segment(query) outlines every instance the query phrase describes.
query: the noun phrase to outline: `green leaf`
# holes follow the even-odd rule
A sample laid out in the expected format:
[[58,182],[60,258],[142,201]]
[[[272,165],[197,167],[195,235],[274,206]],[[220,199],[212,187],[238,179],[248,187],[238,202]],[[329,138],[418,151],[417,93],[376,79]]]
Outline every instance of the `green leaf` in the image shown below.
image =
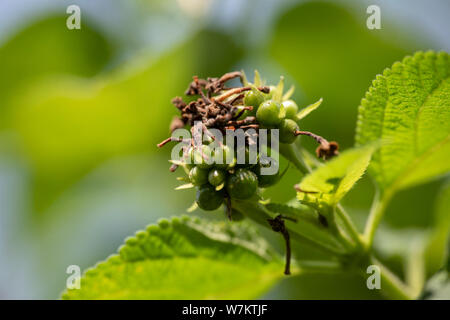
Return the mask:
[[255,70],[254,73],[254,84],[257,88],[258,87],[263,85],[263,83],[261,79],[260,72],[259,74],[258,70]]
[[[340,255],[345,253],[345,249],[342,246],[329,231],[328,229],[315,223],[305,223],[299,218],[297,222],[285,220],[285,224],[292,240],[305,244],[313,248],[319,249],[323,253],[335,255]],[[267,219],[272,219],[277,215],[267,209],[266,206],[256,201],[251,200],[233,200],[232,204],[233,208],[242,213],[247,217],[261,225],[266,227],[270,227],[268,223]],[[278,207],[279,210],[282,207]],[[275,207],[273,208],[276,212]]]
[[248,86],[249,84],[249,82],[245,73],[243,69],[241,69],[241,75],[242,73],[241,79],[242,77],[241,83],[242,81],[243,86]]
[[376,148],[372,145],[364,147],[352,149],[342,153],[336,158],[328,162],[303,178],[301,182],[298,186],[302,192],[298,192],[297,197],[300,201],[310,202],[325,203],[334,207],[338,203],[360,178],[364,173],[370,161],[372,154]]
[[175,188],[175,190],[181,190],[193,188],[195,186],[191,183],[188,183],[181,185]]
[[276,213],[281,214],[297,219],[302,223],[305,222],[309,222],[317,225],[319,223],[318,219],[318,215],[315,210],[310,207],[301,204],[296,201],[296,205],[292,204],[286,204],[274,203],[270,202],[264,206],[270,211]]
[[149,225],[145,231],[138,231],[135,236],[127,239],[117,254],[110,257],[85,273],[81,280],[81,288],[68,290],[62,295],[63,299],[250,299],[257,298],[283,275],[283,262],[274,254],[265,241],[256,234],[255,230],[244,224],[221,222],[205,222],[187,217],[174,218],[170,221],[163,219],[156,225]]
[[450,106],[450,62],[448,53],[418,52],[412,57],[407,57],[401,62],[396,62],[390,69],[386,69],[383,74],[378,76],[362,101],[359,110],[356,139],[356,144],[360,146],[378,140],[382,140],[382,146],[374,155],[369,170],[374,177],[381,190],[393,192],[410,186],[419,184],[446,173],[450,170]]
[[433,274],[438,270],[443,267],[448,258],[449,251],[450,219],[450,182],[447,182],[446,186],[442,190],[439,196],[435,210],[435,216],[432,230],[425,247],[424,256],[425,266],[427,275],[429,276]]
[[298,112],[296,116],[298,121],[306,117],[310,113],[318,108],[321,104],[323,100],[323,98],[320,98],[318,101],[304,108]]
[[285,77],[281,76],[279,82],[275,88],[272,92],[272,98],[273,100],[281,103],[282,101],[284,86],[284,78]]
[[283,94],[282,101],[285,101],[291,98],[291,97],[294,93],[295,89],[295,86],[293,85],[291,85],[290,89],[285,93]]
[[268,210],[274,213],[296,219],[293,222],[289,219],[285,219],[285,224],[289,232],[293,235],[298,234],[308,239],[311,239],[330,248],[337,248],[338,251],[343,249],[341,245],[333,236],[330,232],[330,229],[321,224],[319,220],[319,216],[315,209],[299,203],[297,200],[291,204],[285,204],[271,203],[264,205]]

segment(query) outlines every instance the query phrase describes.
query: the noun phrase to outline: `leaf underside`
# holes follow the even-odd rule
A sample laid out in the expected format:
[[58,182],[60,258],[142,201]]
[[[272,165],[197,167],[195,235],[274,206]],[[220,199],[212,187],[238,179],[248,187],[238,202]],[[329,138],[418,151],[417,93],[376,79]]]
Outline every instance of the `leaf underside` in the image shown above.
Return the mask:
[[411,57],[407,57],[401,62],[396,62],[391,68],[386,70],[374,80],[371,87],[362,100],[359,109],[356,137],[356,145],[360,146],[378,140],[382,141],[382,146],[373,156],[369,170],[382,190],[390,189],[397,190],[424,182],[450,171],[450,62],[449,55],[444,52],[419,52]]
[[105,261],[88,270],[81,279],[81,289],[69,289],[63,293],[62,299],[248,299],[257,298],[282,276],[283,264],[279,257],[275,255],[264,240],[258,236],[255,230],[244,224],[221,222],[209,223],[187,217],[174,218],[170,221],[164,219],[157,225],[149,225],[145,231],[138,231],[135,236],[127,239],[124,245],[119,248],[119,253],[111,256]]

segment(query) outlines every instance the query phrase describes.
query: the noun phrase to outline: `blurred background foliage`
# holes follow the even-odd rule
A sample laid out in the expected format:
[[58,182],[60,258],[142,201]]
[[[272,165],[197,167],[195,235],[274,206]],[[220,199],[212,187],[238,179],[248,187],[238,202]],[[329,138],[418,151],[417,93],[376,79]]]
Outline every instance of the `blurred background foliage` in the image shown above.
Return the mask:
[[[312,130],[340,143],[344,149],[352,147],[358,104],[375,75],[404,56],[418,50],[450,50],[449,1],[433,1],[433,7],[425,1],[282,1],[278,0],[218,1],[213,0],[57,1],[5,0],[0,5],[0,174],[0,298],[57,298],[65,283],[67,266],[74,263],[84,269],[115,251],[125,236],[160,218],[184,213],[194,200],[192,191],[173,191],[178,182],[168,170],[169,149],[158,150],[155,144],[168,136],[168,125],[176,110],[170,103],[171,98],[183,93],[192,76],[217,76],[228,71],[243,69],[250,75],[257,68],[268,81],[275,82],[281,74],[286,76],[287,83],[296,85],[295,98],[300,107],[324,97],[324,104],[304,122],[304,130]],[[411,234],[418,237],[437,221],[449,222],[448,216],[437,198],[444,182],[443,178],[399,193],[389,208],[376,245],[388,253],[382,258],[403,275],[403,252],[409,250]],[[263,298],[355,298],[380,298],[365,288],[365,280],[351,273],[330,277],[304,276],[285,279]],[[375,190],[369,178],[365,177],[343,202],[362,227]],[[293,186],[301,177],[290,168],[281,185],[267,191],[267,196],[276,201],[287,201],[295,196]],[[369,4],[378,4],[382,11],[382,30],[366,29],[366,9]],[[82,14],[82,30],[66,29],[66,9],[69,4],[79,4]],[[300,246],[296,251],[299,258],[315,254]],[[276,246],[282,248],[281,239],[263,230]],[[222,219],[222,212],[207,215],[196,210],[195,215]],[[445,218],[435,218],[434,211]],[[312,151],[314,146],[304,142]]]

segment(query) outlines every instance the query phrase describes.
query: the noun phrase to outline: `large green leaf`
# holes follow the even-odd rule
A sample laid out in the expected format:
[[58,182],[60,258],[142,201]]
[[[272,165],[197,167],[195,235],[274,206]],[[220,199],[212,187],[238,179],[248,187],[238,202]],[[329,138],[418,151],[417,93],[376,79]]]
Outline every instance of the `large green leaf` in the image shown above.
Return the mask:
[[440,175],[447,173],[450,169],[450,62],[448,53],[418,52],[412,57],[407,57],[401,62],[397,62],[390,69],[386,69],[382,75],[377,76],[362,102],[360,107],[356,138],[356,145],[363,145],[376,140],[382,140],[382,146],[374,155],[370,167],[370,171],[381,189],[393,192],[406,187],[422,183]]
[[265,241],[256,234],[255,230],[246,225],[225,222],[209,223],[187,217],[159,221],[159,225],[151,225],[144,231],[137,232],[135,237],[128,238],[117,254],[87,271],[81,280],[81,288],[68,290],[63,295],[63,299],[250,299],[258,297],[283,275],[283,261],[274,254]]
[[334,207],[338,203],[361,177],[369,164],[372,154],[376,148],[373,146],[366,146],[366,147],[351,149],[342,153],[336,158],[328,162],[303,178],[301,182],[298,186],[301,191],[297,193],[297,197],[300,201],[315,202],[323,202]]

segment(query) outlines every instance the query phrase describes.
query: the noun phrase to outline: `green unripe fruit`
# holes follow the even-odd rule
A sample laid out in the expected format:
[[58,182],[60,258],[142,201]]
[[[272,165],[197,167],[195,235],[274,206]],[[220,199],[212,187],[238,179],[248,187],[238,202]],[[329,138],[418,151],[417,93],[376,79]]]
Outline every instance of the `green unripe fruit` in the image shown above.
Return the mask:
[[298,107],[296,103],[292,100],[287,100],[283,102],[282,101],[283,108],[284,106],[286,118],[295,120],[298,112]]
[[249,170],[243,169],[241,168],[236,170],[234,174],[233,174],[228,177],[226,185],[228,193],[231,198],[240,199],[247,199],[253,196],[257,190],[258,184],[258,179],[255,173]]
[[200,187],[197,191],[196,198],[196,202],[199,207],[204,210],[209,211],[218,209],[223,202],[223,194],[220,192],[215,191],[215,190],[212,186],[207,185]]
[[256,114],[257,120],[261,125],[267,128],[273,128],[278,126],[282,120],[280,116],[280,104],[272,100],[269,100],[262,103],[259,107]]
[[256,113],[259,106],[265,99],[264,95],[256,89],[253,89],[245,93],[244,100],[244,105],[247,106],[252,106],[253,110],[250,111],[246,114],[249,116],[255,116]]
[[[271,186],[275,184],[279,181],[280,177],[279,170],[279,165],[277,161],[273,158],[268,157],[264,158],[261,158],[259,165],[254,168],[254,172],[257,174],[258,178],[258,183],[259,187],[266,188]],[[261,174],[261,168],[268,168],[272,166],[276,168],[277,168],[276,173],[275,173],[271,175],[265,174]]]
[[190,170],[189,174],[189,178],[192,184],[196,186],[200,186],[207,183],[208,181],[208,171],[203,169],[201,169],[197,166],[195,166]]
[[279,128],[279,136],[280,142],[290,144],[294,142],[296,138],[295,132],[299,130],[299,127],[295,121],[290,119],[284,119],[281,124]]
[[212,157],[212,153],[211,148],[207,145],[202,145],[201,147],[195,148],[193,149],[193,153],[192,155],[193,159],[193,163],[202,169],[206,169],[211,168],[214,162]]
[[209,171],[208,177],[208,181],[211,185],[215,186],[219,186],[220,185],[224,182],[226,177],[226,173],[224,171],[216,169],[213,169]]

